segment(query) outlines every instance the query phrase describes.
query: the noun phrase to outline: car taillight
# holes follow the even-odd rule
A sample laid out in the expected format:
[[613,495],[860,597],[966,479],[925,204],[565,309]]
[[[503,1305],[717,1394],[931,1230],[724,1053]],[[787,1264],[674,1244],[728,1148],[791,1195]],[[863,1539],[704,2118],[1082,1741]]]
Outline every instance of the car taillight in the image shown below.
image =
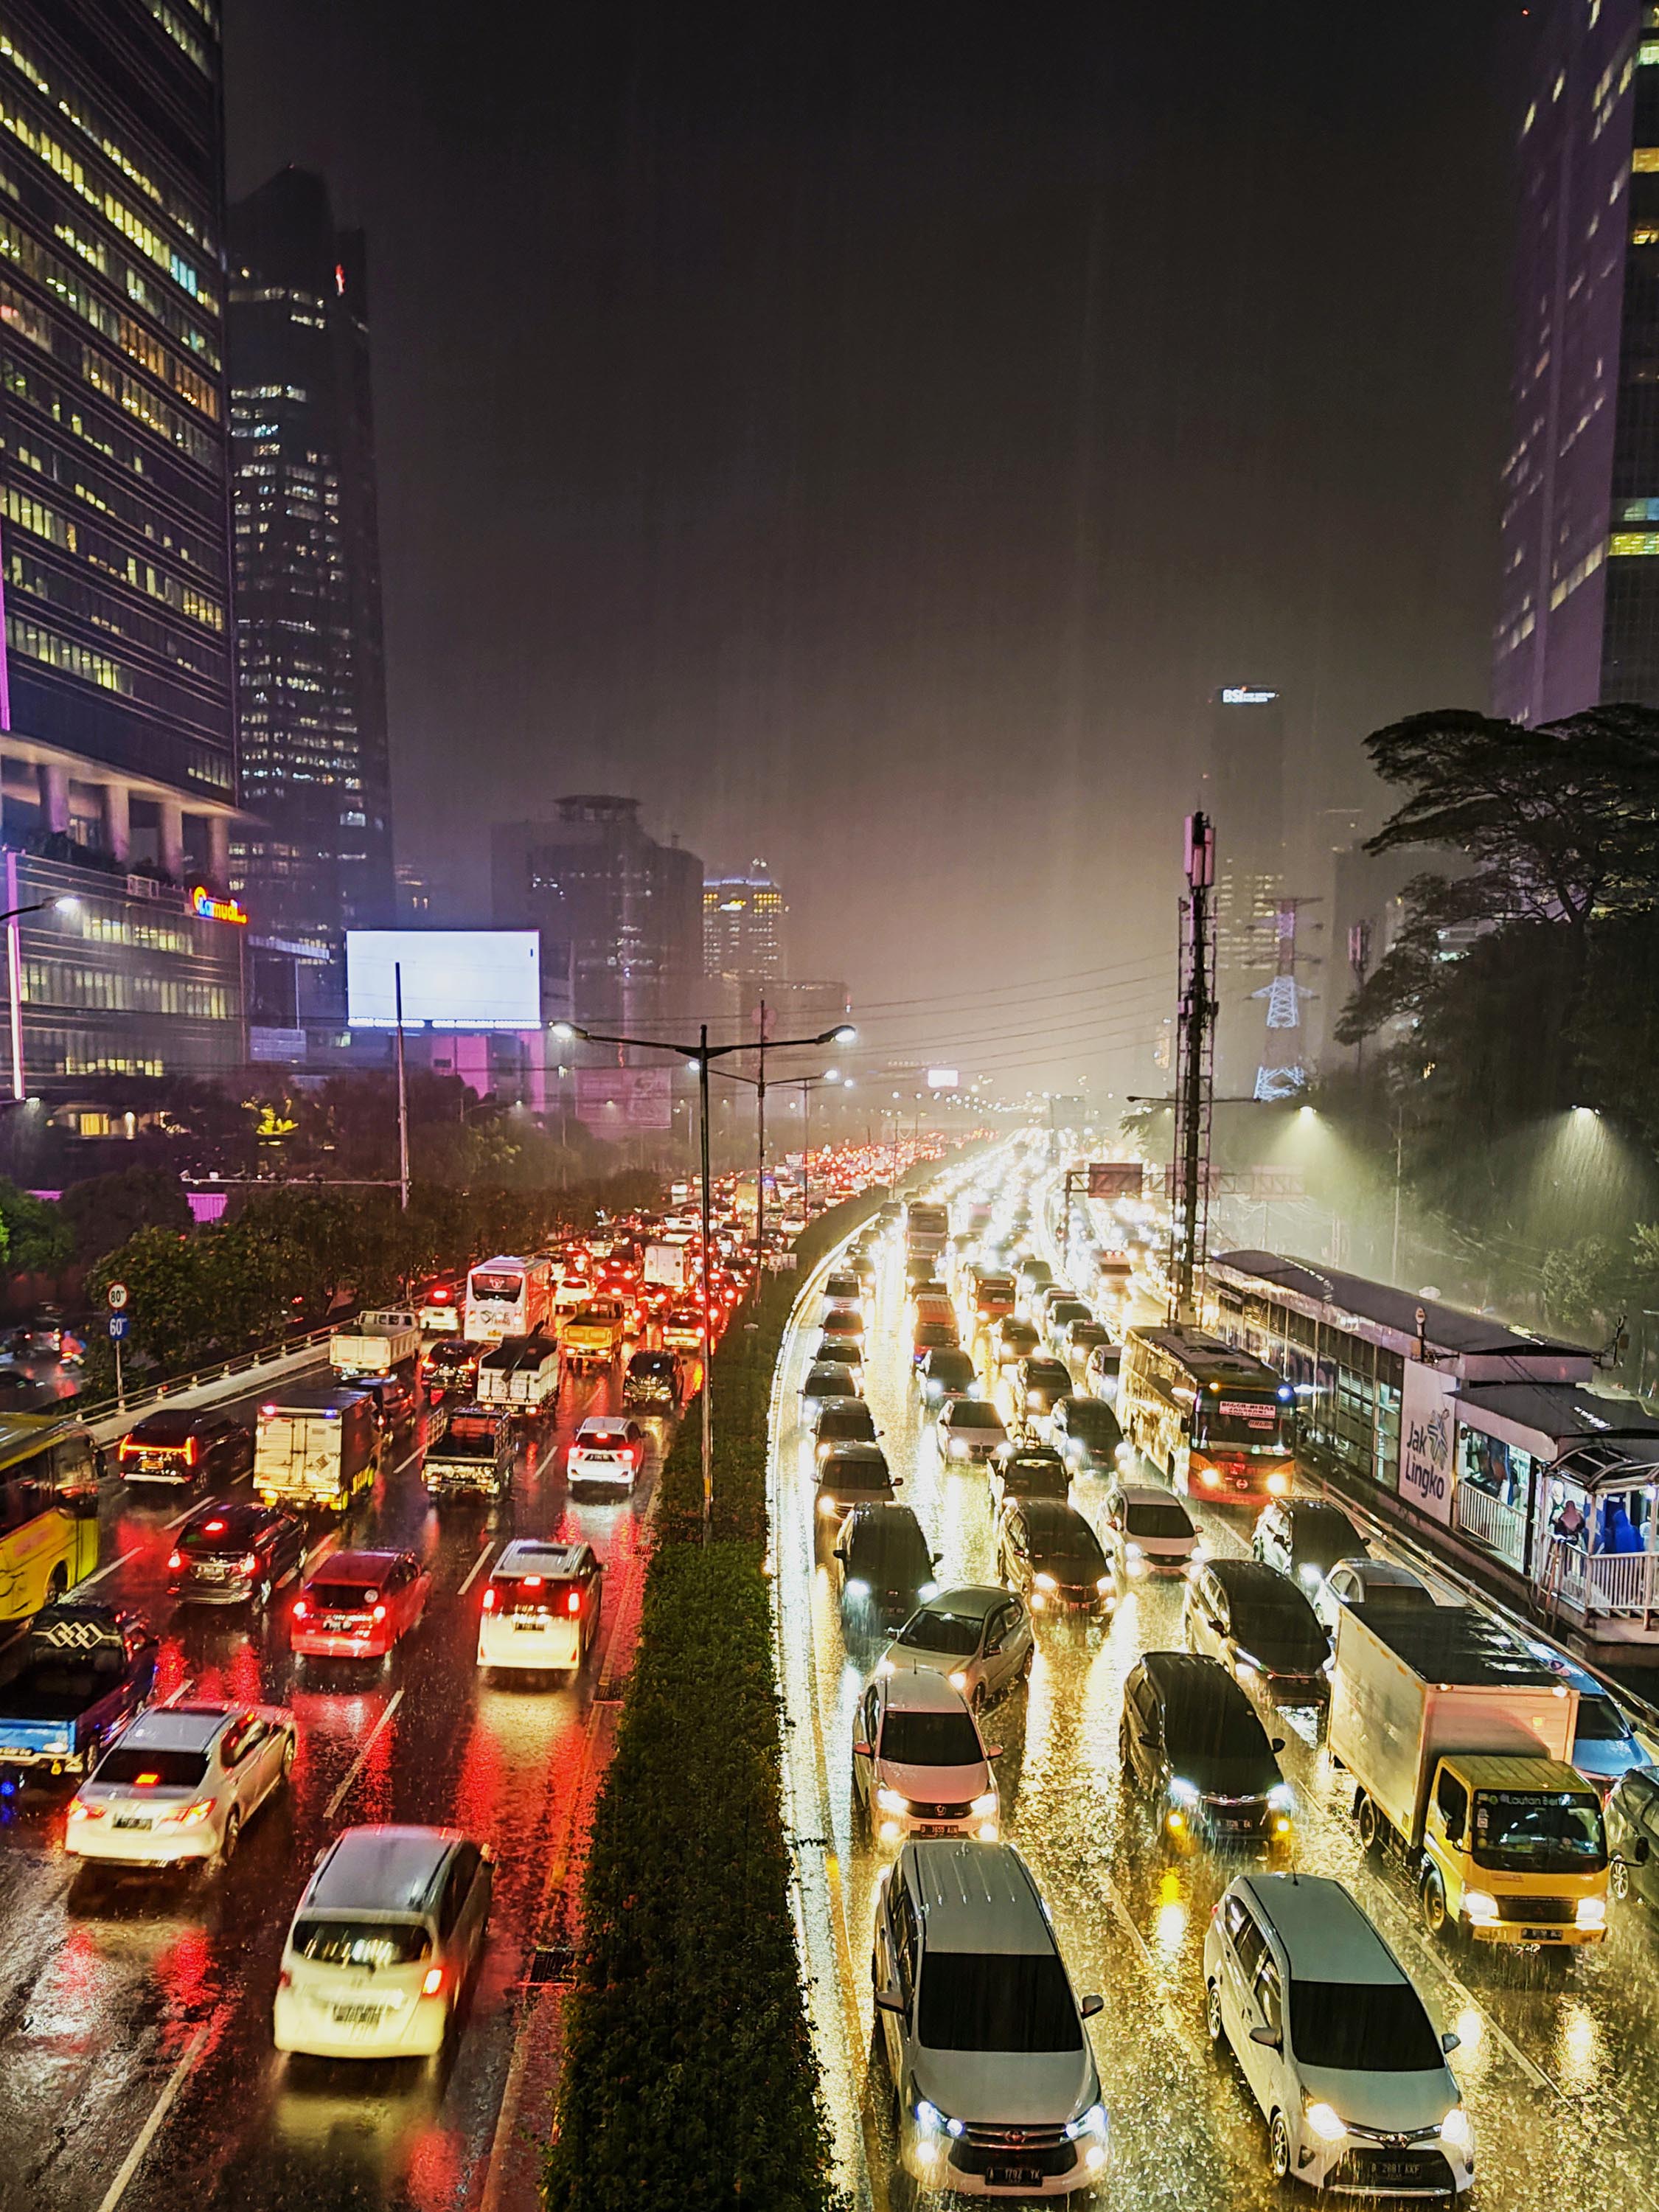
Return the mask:
[[133,1443],[130,1437],[123,1438],[118,1449],[118,1456],[122,1459],[137,1455],[140,1448]]
[[292,1976],[290,1971],[284,1967],[279,1971],[279,1987],[285,1989],[292,1987]]
[[580,1590],[573,1589],[568,1594],[566,1602],[566,1609],[568,1613],[574,1615],[580,1612],[581,1595]]
[[85,1803],[76,1801],[71,1804],[69,1809],[69,1820],[71,1824],[105,1817],[106,1809],[103,1806]]
[[495,1609],[497,1599],[495,1589],[492,1585],[485,1588],[483,1601],[483,1610],[492,1611]]
[[293,1608],[293,1618],[297,1620],[301,1620],[307,1617],[309,1609],[307,1601],[302,1597],[295,1600]]
[[430,1997],[438,1996],[443,1989],[446,1972],[441,1966],[435,1966],[428,1970],[423,1978],[422,1992],[424,1996]]
[[169,1571],[176,1572],[183,1568],[185,1563],[182,1553],[175,1549],[170,1553],[167,1564]]
[[195,1465],[198,1455],[198,1438],[192,1435],[186,1440],[185,1453],[185,1462],[187,1465]]

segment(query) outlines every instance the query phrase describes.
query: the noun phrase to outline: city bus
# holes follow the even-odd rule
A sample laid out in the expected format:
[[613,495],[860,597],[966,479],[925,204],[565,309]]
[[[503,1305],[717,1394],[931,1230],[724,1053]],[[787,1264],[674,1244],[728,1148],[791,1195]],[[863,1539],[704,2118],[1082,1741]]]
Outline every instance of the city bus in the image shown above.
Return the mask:
[[1294,1472],[1292,1428],[1293,1389],[1265,1364],[1194,1327],[1131,1328],[1124,1341],[1115,1411],[1126,1440],[1180,1492],[1226,1502],[1258,1502],[1290,1494]]
[[551,1332],[552,1299],[551,1262],[544,1256],[499,1255],[474,1266],[468,1273],[462,1329],[466,1341],[493,1346],[507,1336],[527,1336],[542,1330]]
[[0,1621],[24,1620],[66,1594],[94,1571],[99,1549],[97,1458],[91,1434],[82,1424],[49,1414],[0,1416]]

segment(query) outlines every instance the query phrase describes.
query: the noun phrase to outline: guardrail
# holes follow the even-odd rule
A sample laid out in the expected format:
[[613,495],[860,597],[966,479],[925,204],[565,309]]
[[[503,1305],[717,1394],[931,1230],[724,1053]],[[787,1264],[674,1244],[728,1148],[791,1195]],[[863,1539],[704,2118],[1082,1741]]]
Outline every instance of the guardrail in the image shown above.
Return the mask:
[[58,1409],[94,1428],[111,1421],[131,1422],[170,1401],[212,1383],[253,1375],[304,1354],[319,1352],[336,1332],[336,1324],[331,1323],[308,1334],[205,1366],[201,1370],[134,1391],[88,1402],[76,1397],[58,1401]]

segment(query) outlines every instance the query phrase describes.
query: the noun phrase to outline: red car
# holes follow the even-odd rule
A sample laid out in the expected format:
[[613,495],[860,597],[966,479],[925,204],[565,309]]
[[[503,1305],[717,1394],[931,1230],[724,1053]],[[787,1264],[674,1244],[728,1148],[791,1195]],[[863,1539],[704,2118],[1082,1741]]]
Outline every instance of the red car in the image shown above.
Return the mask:
[[327,1555],[313,1569],[294,1603],[290,1615],[290,1649],[298,1656],[369,1658],[383,1656],[420,1621],[431,1588],[431,1577],[410,1552],[344,1550]]

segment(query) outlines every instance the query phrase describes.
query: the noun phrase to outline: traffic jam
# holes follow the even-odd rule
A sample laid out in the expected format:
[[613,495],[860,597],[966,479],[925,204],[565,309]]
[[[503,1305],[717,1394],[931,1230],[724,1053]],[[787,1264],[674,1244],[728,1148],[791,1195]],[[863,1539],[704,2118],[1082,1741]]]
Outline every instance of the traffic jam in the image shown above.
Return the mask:
[[[618,1218],[541,1253],[483,1257],[459,1277],[420,1285],[406,1304],[342,1317],[319,1364],[201,1402],[158,1403],[100,1449],[63,1410],[4,1420],[0,1454],[85,1472],[72,1516],[53,1498],[67,1547],[29,1599],[17,1573],[12,1638],[0,1656],[0,1870],[10,1938],[0,1982],[9,2001],[0,2093],[29,2204],[163,2201],[210,2166],[238,2203],[448,2203],[486,2172],[513,2056],[514,1999],[545,1936],[550,1881],[592,1799],[595,1691],[632,1648],[654,1472],[702,1372],[700,1212],[682,1187],[659,1211]],[[717,1344],[754,1277],[754,1206],[729,1177],[714,1191],[708,1329]],[[860,1163],[817,1161],[827,1203]],[[779,1249],[805,1224],[782,1205],[775,1229]]]
[[1046,1134],[945,1169],[909,1203],[890,1202],[804,1285],[785,1359],[774,1478],[790,1798],[800,1826],[826,1826],[824,1872],[803,1856],[803,1911],[817,2033],[843,2161],[882,2204],[994,2198],[1266,2205],[1288,2188],[1379,2200],[1532,2207],[1611,2190],[1647,2201],[1654,2091],[1654,1741],[1641,1708],[1297,1471],[1293,1390],[1273,1370],[1202,1327],[1169,1324],[1158,1218],[1137,1202],[1064,1208]]

